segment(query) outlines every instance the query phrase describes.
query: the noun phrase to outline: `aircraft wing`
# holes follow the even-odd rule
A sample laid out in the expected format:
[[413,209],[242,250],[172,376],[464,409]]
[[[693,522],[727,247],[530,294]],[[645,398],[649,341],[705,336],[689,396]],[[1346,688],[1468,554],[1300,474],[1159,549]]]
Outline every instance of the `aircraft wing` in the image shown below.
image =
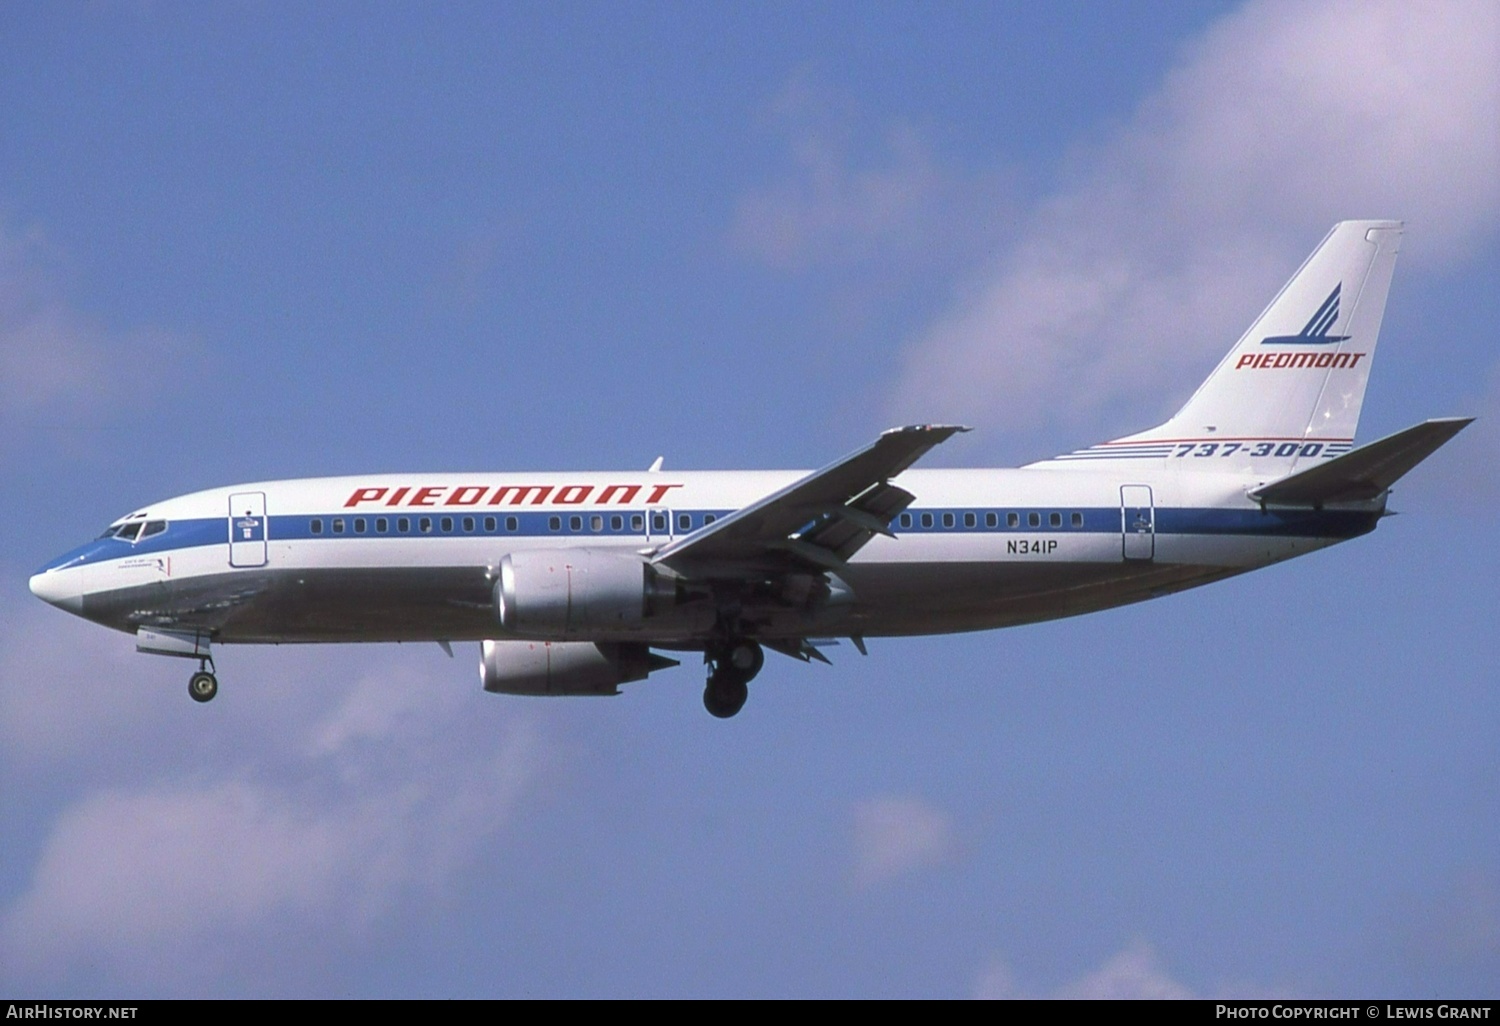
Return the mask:
[[935,446],[968,427],[944,425],[898,427],[884,432],[875,442],[702,529],[663,547],[651,560],[689,576],[757,569],[776,570],[809,565],[819,571],[841,569],[849,557],[876,534],[890,534],[889,521],[914,500],[914,495],[888,482]]
[[1276,504],[1320,506],[1329,502],[1373,500],[1468,425],[1475,418],[1440,418],[1424,422],[1330,460],[1253,490],[1249,494],[1252,499]]

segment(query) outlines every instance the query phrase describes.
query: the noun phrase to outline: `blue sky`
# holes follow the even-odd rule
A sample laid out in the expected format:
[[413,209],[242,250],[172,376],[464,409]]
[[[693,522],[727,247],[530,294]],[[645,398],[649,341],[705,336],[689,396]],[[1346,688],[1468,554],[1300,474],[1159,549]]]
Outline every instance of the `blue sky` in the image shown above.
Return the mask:
[[[1500,474],[1500,19],[1493,4],[1309,3],[1154,5],[395,5],[10,4],[0,14],[0,517],[0,989],[24,994],[526,996],[1493,995],[1500,976],[1500,701],[1495,686]],[[1401,485],[1376,535],[1214,587],[1083,619],[968,637],[873,641],[868,659],[840,648],[832,668],[772,659],[735,721],[707,718],[695,667],[662,674],[611,701],[535,701],[482,694],[467,649],[451,661],[435,646],[234,649],[220,656],[221,697],[201,709],[185,698],[183,668],[34,601],[24,580],[41,563],[149,500],[242,480],[393,470],[694,467],[818,466],[897,422],[959,420],[977,429],[933,454],[934,464],[1015,464],[1151,425],[1177,406],[1334,221],[1358,216],[1409,221],[1359,436],[1367,441],[1431,415],[1483,418]]]

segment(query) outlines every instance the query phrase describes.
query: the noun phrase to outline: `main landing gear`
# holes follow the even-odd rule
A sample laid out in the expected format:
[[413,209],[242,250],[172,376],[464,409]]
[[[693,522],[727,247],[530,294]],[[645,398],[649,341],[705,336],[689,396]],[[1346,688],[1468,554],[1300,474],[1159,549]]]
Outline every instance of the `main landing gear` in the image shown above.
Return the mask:
[[748,683],[757,675],[764,663],[764,654],[760,645],[753,641],[741,639],[711,646],[705,650],[705,660],[710,670],[703,698],[705,707],[710,714],[718,718],[729,718],[738,713],[748,698]]
[[189,695],[195,701],[201,703],[209,702],[216,696],[218,689],[218,683],[215,674],[208,668],[212,666],[212,660],[200,660],[200,669],[190,677],[188,688]]

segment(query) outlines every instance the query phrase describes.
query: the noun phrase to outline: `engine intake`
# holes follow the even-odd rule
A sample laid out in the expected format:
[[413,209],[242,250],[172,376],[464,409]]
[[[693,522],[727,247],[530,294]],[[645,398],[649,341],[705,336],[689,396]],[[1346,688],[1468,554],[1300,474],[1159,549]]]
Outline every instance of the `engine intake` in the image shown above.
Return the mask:
[[675,600],[673,583],[661,579],[643,559],[632,553],[593,549],[521,550],[503,558],[493,598],[500,623],[511,632],[532,637],[563,638],[580,634],[615,631],[640,625],[660,607],[669,609]]

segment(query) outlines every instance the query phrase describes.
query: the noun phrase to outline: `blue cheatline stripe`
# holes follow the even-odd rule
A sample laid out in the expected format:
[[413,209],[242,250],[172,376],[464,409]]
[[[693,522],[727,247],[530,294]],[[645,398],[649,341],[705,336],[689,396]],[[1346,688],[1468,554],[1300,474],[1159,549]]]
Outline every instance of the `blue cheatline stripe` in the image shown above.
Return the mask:
[[1254,536],[1351,538],[1367,533],[1376,526],[1382,514],[1351,511],[1290,510],[1158,508],[1155,513],[1157,534],[1218,535],[1250,535]]
[[[497,530],[482,531],[485,514],[475,514],[476,531],[462,531],[462,514],[454,516],[454,531],[441,531],[442,514],[432,517],[432,532],[420,533],[418,516],[398,514],[410,521],[408,533],[396,531],[398,515],[388,515],[387,534],[374,531],[374,516],[366,516],[366,533],[353,532],[353,517],[346,516],[345,534],[331,534],[332,516],[271,516],[268,541],[286,541],[469,538],[553,538],[575,544],[594,538],[645,538],[642,533],[628,530],[630,513],[624,513],[626,530],[611,530],[606,512],[603,531],[588,530],[593,513],[520,512],[496,514]],[[1120,534],[1122,510],[1117,506],[1080,508],[1058,507],[916,507],[891,522],[896,535],[1070,534]],[[1371,512],[1157,507],[1154,512],[1157,535],[1187,535],[1350,538],[1372,531],[1381,515]],[[136,544],[115,539],[98,539],[58,559],[42,569],[83,561],[97,562],[228,543],[226,518],[170,521],[166,531]],[[675,510],[673,533],[678,537],[687,532],[677,527],[675,517],[687,512],[695,529],[702,526],[705,512],[722,518],[727,511]],[[314,518],[323,521],[323,533],[315,536],[310,529]],[[572,530],[570,517],[583,517],[584,530]],[[506,516],[516,516],[517,530],[504,530]],[[550,528],[553,517],[561,517],[559,530]],[[1062,523],[1053,526],[1050,515],[1059,514]],[[1073,524],[1074,513],[1082,514],[1082,525]],[[1033,514],[1039,518],[1035,526],[1029,521]],[[965,522],[972,515],[973,527]]]

